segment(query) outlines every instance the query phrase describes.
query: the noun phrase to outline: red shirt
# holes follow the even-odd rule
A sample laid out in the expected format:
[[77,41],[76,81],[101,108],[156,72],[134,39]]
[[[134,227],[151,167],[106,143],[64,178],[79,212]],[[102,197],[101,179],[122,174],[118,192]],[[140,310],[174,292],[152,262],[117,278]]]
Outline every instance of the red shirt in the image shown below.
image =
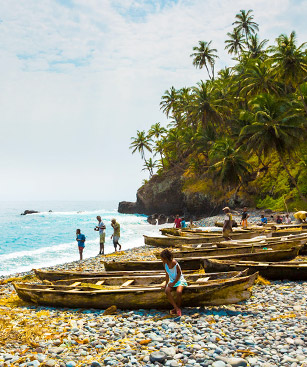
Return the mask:
[[174,224],[175,222],[175,228],[181,228],[181,218],[175,218]]

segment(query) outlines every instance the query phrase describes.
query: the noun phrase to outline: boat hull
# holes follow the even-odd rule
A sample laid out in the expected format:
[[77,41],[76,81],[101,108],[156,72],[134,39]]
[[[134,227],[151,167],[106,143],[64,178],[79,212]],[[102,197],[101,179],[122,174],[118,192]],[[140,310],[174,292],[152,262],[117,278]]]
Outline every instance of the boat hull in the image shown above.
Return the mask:
[[301,281],[299,280],[307,281],[307,262],[302,263],[270,263],[246,262],[246,263],[230,261],[225,261],[208,259],[204,261],[204,265],[207,273],[221,271],[242,271],[248,269],[249,274],[253,274],[256,270],[262,276],[267,279],[272,280],[282,280]]
[[[276,262],[290,260],[294,259],[298,254],[300,247],[294,247],[294,248],[287,250],[274,251],[268,250],[262,252],[256,253],[213,256],[206,258],[230,260],[234,259],[238,261],[242,260],[251,261],[271,261]],[[162,261],[130,261],[128,262],[115,261],[111,262],[105,263],[104,264],[106,271],[141,271],[158,270],[163,271],[164,269]],[[177,258],[178,262],[180,263],[180,267],[184,270],[197,270],[204,265],[203,264],[204,257],[188,257],[184,258]]]
[[[27,285],[23,284],[14,284],[15,289],[19,297],[25,301],[30,301],[36,304],[57,307],[90,308],[105,309],[114,305],[121,309],[169,309],[170,305],[163,290],[159,288],[122,289],[110,290],[84,291],[80,290],[62,291],[43,289],[35,290],[31,289],[31,284]],[[210,282],[207,284],[199,286],[190,286],[185,288],[183,293],[182,302],[182,307],[194,307],[237,303],[249,298],[251,294],[251,289],[258,275],[254,274],[250,276]]]

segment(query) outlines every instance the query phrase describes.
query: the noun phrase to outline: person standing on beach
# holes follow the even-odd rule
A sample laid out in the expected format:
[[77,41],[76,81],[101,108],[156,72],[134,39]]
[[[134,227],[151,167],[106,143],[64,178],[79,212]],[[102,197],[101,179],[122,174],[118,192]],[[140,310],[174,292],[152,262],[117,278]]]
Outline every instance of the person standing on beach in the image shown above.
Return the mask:
[[113,244],[115,249],[115,253],[117,250],[117,246],[119,246],[119,251],[121,251],[121,245],[119,244],[120,234],[120,224],[113,218],[111,222],[111,226],[112,226],[114,231],[111,237],[112,240],[113,238]]
[[174,226],[176,229],[180,229],[181,227],[181,217],[180,219],[179,214],[177,214],[174,221]]
[[227,240],[230,240],[229,234],[232,232],[232,215],[229,207],[226,207],[222,209],[225,214],[224,222],[223,227],[222,233],[224,238]]
[[97,216],[96,218],[98,221],[98,227],[97,225],[94,229],[95,231],[99,231],[100,241],[100,248],[99,255],[104,255],[104,251],[105,237],[105,231],[106,227],[100,216]]
[[245,207],[244,206],[242,215],[241,220],[241,224],[243,228],[243,229],[247,229],[247,220],[249,217],[249,215],[247,211],[247,207]]
[[82,234],[80,229],[77,229],[76,232],[76,240],[78,244],[79,253],[80,257],[80,260],[84,259],[83,258],[83,251],[85,246],[85,242],[86,238],[84,234]]

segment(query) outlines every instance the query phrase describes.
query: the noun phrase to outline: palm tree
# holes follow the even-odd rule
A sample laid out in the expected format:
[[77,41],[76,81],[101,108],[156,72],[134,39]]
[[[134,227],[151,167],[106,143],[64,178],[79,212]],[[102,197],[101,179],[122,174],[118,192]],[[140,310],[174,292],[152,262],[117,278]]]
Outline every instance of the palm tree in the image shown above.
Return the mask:
[[141,131],[137,130],[137,137],[135,138],[130,138],[133,140],[130,146],[130,149],[133,149],[132,153],[133,155],[136,151],[140,152],[142,158],[146,163],[145,154],[145,149],[149,151],[149,152],[153,152],[152,151],[151,145],[152,139],[147,136],[145,132],[146,131]]
[[172,86],[169,91],[167,89],[162,97],[162,101],[160,103],[160,109],[165,113],[168,118],[171,112],[172,113],[176,108],[177,101],[178,95],[177,90]]
[[222,186],[227,186],[233,187],[242,185],[244,180],[247,176],[249,172],[250,166],[246,161],[243,156],[239,148],[235,149],[233,141],[226,137],[226,138],[216,141],[209,153],[209,157],[212,159],[213,163],[210,168],[214,172],[214,176],[220,180]]
[[240,13],[236,14],[235,18],[238,19],[232,24],[235,25],[238,30],[238,31],[243,32],[245,33],[245,37],[247,46],[249,47],[249,45],[248,38],[249,38],[252,33],[253,35],[256,31],[260,31],[257,23],[253,21],[254,16],[252,14],[251,16],[252,11],[251,9],[246,12],[245,10],[240,10]]
[[150,138],[155,137],[156,140],[158,140],[168,131],[163,127],[161,127],[160,123],[157,123],[152,125],[148,133],[148,135]]
[[261,156],[263,153],[265,157],[272,153],[276,152],[280,162],[287,173],[302,200],[307,201],[300,190],[294,178],[288,168],[286,163],[285,156],[290,155],[296,150],[299,144],[306,136],[306,130],[302,116],[292,109],[290,102],[280,99],[273,95],[267,94],[261,94],[253,100],[252,110],[255,115],[255,122],[242,128],[239,139],[239,144],[245,141],[247,151],[253,152]]
[[[215,59],[219,57],[215,54],[218,51],[215,49],[210,49],[211,42],[199,41],[199,47],[196,46],[192,48],[195,52],[190,55],[190,57],[194,57],[193,61],[193,65],[197,68],[201,69],[204,65],[206,69],[209,77],[212,81],[214,78],[214,69]],[[212,77],[210,74],[208,66],[209,65],[211,69]]]
[[225,40],[225,45],[226,43],[225,49],[228,49],[228,53],[230,54],[234,54],[236,55],[241,53],[244,49],[244,43],[243,36],[241,32],[238,28],[233,29],[233,33],[228,32],[227,35],[230,38],[227,40]]
[[281,86],[273,77],[269,63],[262,62],[259,60],[250,60],[246,67],[245,73],[241,78],[241,89],[240,93],[249,97],[254,96],[260,93],[268,93],[281,94],[282,90]]
[[301,44],[298,48],[296,45],[296,35],[294,31],[289,36],[282,34],[276,39],[277,45],[270,48],[270,51],[274,53],[271,57],[273,64],[272,71],[278,79],[284,82],[291,87],[293,87],[299,91],[301,98],[306,113],[307,115],[307,106],[303,97],[302,92],[300,86],[306,80],[307,70],[306,43]]
[[148,158],[150,159],[146,161],[145,162],[143,166],[144,168],[141,170],[145,171],[143,170],[148,170],[151,178],[153,175],[153,169],[157,167],[157,165],[156,161],[153,161],[152,158]]
[[193,87],[193,103],[192,112],[196,119],[200,121],[202,127],[206,127],[210,121],[213,124],[217,123],[220,124],[222,120],[221,115],[218,111],[212,97],[212,87],[209,81],[205,82],[201,81],[202,82],[197,83],[197,87]]
[[261,58],[262,59],[265,54],[265,52],[263,49],[266,44],[269,41],[266,39],[260,41],[258,37],[258,34],[253,34],[255,35],[250,35],[249,40],[249,50],[250,58],[254,59],[259,58]]

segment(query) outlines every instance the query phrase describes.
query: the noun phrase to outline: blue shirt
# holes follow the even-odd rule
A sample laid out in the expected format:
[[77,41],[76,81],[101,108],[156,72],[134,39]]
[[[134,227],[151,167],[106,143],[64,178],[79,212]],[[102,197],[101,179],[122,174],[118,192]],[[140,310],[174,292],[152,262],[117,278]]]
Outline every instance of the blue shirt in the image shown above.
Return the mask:
[[186,228],[186,224],[185,220],[182,220],[181,222],[181,226],[182,228]]
[[265,217],[263,218],[261,218],[261,222],[264,224],[267,224],[267,218]]
[[83,247],[85,247],[85,243],[84,242],[86,238],[84,234],[78,234],[77,237],[78,246],[81,247],[85,248]]

